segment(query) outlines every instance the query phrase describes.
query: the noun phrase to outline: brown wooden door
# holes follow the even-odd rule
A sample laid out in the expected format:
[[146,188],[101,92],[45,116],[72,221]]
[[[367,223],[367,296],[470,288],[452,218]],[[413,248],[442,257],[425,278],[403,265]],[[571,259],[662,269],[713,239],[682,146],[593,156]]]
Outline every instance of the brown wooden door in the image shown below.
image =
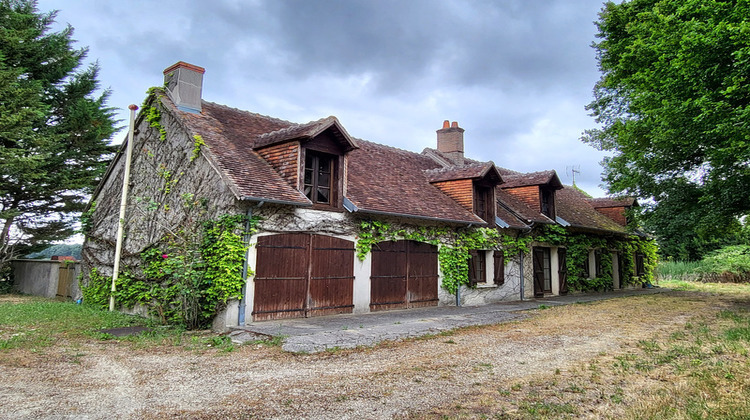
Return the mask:
[[438,301],[438,282],[437,247],[426,243],[411,241],[407,241],[407,259],[408,275],[407,279],[408,299],[408,307],[436,306]]
[[533,248],[533,268],[534,290],[534,297],[543,297],[544,295],[545,282],[544,263],[544,248]]
[[343,239],[319,235],[311,235],[311,272],[309,284],[309,299],[307,315],[312,316],[343,313],[351,313],[353,309],[354,251],[353,242]]
[[258,237],[257,256],[253,310],[253,320],[262,320],[301,317],[305,317],[305,306],[307,294],[307,279],[309,270],[308,255],[309,235],[303,234],[281,234]]
[[568,288],[567,277],[568,273],[567,266],[567,250],[564,248],[558,248],[558,255],[559,267],[558,271],[559,279],[559,294],[564,295],[568,293]]
[[407,308],[407,285],[406,281],[407,257],[406,241],[388,241],[376,244],[372,247],[371,290],[370,307],[371,311]]
[[353,312],[353,269],[354,249],[352,241],[318,235],[304,234],[280,234],[258,237],[253,314],[253,319],[257,321],[264,320],[313,316],[334,313]]
[[372,247],[371,298],[370,307],[372,311],[437,305],[438,297],[437,247],[429,244],[404,240],[383,242]]
[[71,297],[70,289],[73,282],[75,278],[75,266],[71,264],[72,265],[67,265],[61,261],[58,274],[58,286],[56,296],[56,298],[60,300],[64,300]]

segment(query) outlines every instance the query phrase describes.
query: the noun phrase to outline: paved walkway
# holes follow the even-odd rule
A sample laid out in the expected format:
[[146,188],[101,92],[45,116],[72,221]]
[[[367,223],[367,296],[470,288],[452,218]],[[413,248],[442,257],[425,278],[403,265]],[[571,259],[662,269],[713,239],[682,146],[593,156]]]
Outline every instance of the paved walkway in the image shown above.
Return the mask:
[[339,348],[354,348],[360,346],[372,346],[385,340],[395,340],[426,335],[468,326],[496,324],[524,318],[528,315],[522,311],[538,308],[542,305],[554,306],[663,292],[668,289],[655,288],[651,289],[640,289],[618,290],[604,293],[578,294],[548,297],[523,301],[505,302],[481,306],[461,307],[445,306],[386,311],[362,314],[349,314],[258,322],[244,327],[236,327],[229,335],[235,343],[259,339],[259,335],[286,337],[281,349],[291,352],[306,352],[310,353]]

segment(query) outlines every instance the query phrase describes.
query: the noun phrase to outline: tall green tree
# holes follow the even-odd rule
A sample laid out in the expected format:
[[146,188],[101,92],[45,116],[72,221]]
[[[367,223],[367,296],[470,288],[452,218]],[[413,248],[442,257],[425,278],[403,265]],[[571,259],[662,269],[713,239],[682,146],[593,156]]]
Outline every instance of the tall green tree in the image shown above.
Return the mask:
[[[699,239],[701,231],[715,237],[738,227],[737,218],[750,213],[750,2],[746,0],[631,0],[620,3],[606,2],[597,21],[599,41],[594,43],[602,76],[594,88],[594,100],[588,106],[602,128],[584,132],[583,140],[601,150],[611,151],[614,155],[604,160],[604,179],[611,193],[632,195],[653,200],[644,220],[658,235],[666,234],[664,227],[670,225],[672,234],[682,229]],[[680,205],[675,198],[691,200]]]
[[114,110],[106,106],[107,90],[98,95],[97,63],[81,69],[88,49],[73,49],[73,28],[69,26],[58,33],[50,30],[57,12],[39,13],[34,0],[0,0],[0,269],[14,256],[31,251],[52,241],[66,238],[74,232],[73,227],[87,197],[98,183],[114,150],[107,140],[117,131]]

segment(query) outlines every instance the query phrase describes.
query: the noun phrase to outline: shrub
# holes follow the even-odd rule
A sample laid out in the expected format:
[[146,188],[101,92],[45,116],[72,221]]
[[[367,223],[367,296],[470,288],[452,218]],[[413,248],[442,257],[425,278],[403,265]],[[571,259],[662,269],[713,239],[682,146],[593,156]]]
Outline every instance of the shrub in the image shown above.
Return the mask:
[[750,245],[734,245],[722,248],[712,253],[703,259],[700,269],[703,281],[712,282],[746,282],[750,281]]

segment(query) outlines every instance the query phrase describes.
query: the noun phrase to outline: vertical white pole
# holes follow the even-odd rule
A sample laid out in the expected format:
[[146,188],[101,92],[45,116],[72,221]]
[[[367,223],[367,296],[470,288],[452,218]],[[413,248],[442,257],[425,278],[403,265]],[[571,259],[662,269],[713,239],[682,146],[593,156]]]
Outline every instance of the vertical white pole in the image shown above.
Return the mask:
[[138,107],[132,103],[128,108],[131,110],[129,130],[126,148],[126,156],[121,199],[118,223],[112,280],[111,287],[111,291],[109,303],[109,310],[114,312],[115,306],[115,301],[114,294],[116,291],[116,283],[118,276],[121,256],[127,199],[129,183],[133,144],[135,116],[136,111]]

